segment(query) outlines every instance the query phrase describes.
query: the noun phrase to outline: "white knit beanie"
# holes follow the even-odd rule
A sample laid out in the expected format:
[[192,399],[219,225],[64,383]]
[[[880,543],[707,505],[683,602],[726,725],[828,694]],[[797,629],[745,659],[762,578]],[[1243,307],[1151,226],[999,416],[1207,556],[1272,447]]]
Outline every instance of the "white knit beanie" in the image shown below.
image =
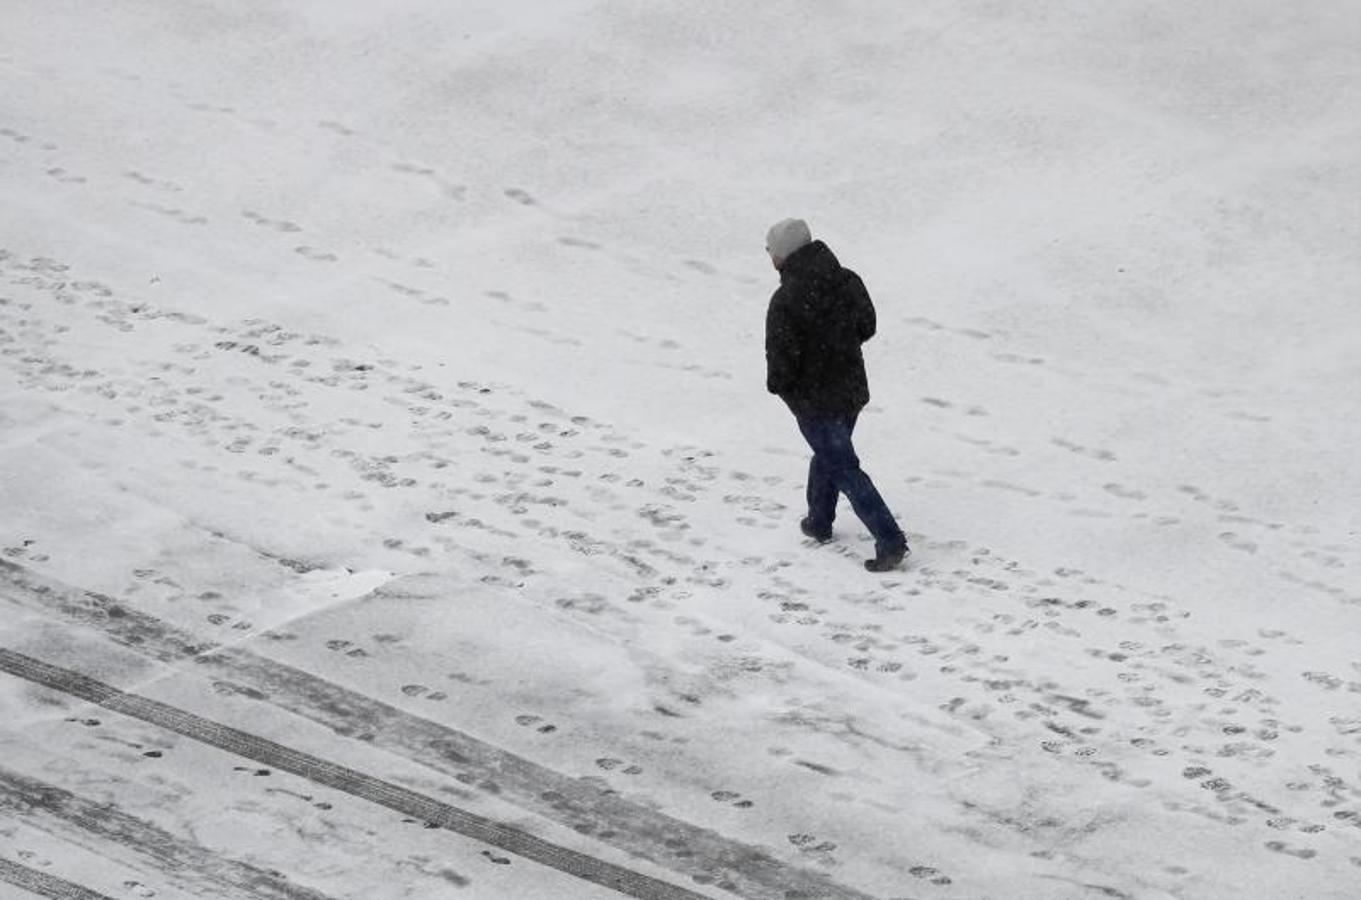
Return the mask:
[[802,219],[789,218],[781,221],[772,226],[767,235],[767,250],[776,262],[782,262],[799,249],[811,242],[812,239],[808,224]]

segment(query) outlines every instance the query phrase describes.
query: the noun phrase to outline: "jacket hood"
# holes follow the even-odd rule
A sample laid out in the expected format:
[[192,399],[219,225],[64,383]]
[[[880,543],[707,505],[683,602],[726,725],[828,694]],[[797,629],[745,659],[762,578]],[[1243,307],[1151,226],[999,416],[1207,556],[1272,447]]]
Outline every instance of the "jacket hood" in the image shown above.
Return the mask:
[[822,280],[836,274],[841,268],[840,263],[828,246],[822,240],[815,240],[796,251],[785,260],[780,270],[781,284],[786,283],[792,279],[801,279]]

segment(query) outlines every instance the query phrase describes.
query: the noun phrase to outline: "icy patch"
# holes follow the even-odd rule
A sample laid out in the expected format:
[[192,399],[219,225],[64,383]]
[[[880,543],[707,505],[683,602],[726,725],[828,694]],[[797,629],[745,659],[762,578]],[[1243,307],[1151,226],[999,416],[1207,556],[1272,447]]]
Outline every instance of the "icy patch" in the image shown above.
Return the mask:
[[270,597],[263,605],[265,612],[261,616],[261,624],[266,631],[277,633],[278,629],[371,595],[378,589],[396,577],[392,572],[378,569],[355,571],[342,567],[337,569],[325,569],[313,570],[301,575],[275,596]]
[[355,599],[368,595],[396,577],[394,573],[379,569],[355,571],[343,567],[335,570],[327,569],[309,571],[300,577],[295,591],[299,598],[315,605],[327,605]]

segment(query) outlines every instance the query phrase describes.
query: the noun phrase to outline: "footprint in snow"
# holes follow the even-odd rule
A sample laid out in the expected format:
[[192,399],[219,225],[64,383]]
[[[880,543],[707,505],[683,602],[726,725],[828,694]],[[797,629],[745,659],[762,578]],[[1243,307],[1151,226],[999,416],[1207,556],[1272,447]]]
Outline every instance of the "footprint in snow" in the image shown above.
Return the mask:
[[351,641],[340,639],[334,639],[326,642],[325,646],[330,650],[334,652],[341,652],[350,657],[355,658],[363,658],[369,655],[364,649],[353,645]]
[[909,869],[909,873],[915,877],[930,881],[932,884],[944,886],[952,883],[951,879],[941,873],[935,868],[927,866],[916,866]]
[[750,800],[742,798],[742,795],[736,792],[724,790],[720,790],[711,793],[711,798],[715,801],[721,803],[730,804],[736,808],[747,809],[754,807],[755,803]]
[[1268,850],[1304,860],[1310,860],[1317,856],[1317,851],[1309,848],[1298,848],[1292,847],[1284,842],[1272,840],[1265,843],[1264,845]]
[[806,833],[795,833],[787,836],[788,841],[804,853],[810,854],[817,853],[829,853],[836,850],[838,845],[829,841],[819,841],[817,837]]
[[549,723],[545,723],[543,719],[539,716],[531,714],[523,714],[515,717],[515,721],[518,726],[529,728],[534,728],[537,732],[545,734],[556,732],[558,729],[556,725]]
[[309,260],[319,262],[336,262],[339,258],[337,255],[311,247],[303,245],[294,248],[295,253]]
[[636,775],[640,774],[644,771],[640,766],[628,764],[624,761],[613,758],[600,758],[595,761],[596,766],[605,771],[614,771],[618,770],[627,775]]
[[428,700],[437,702],[447,699],[447,694],[439,691],[432,691],[429,687],[418,684],[408,684],[401,687],[400,689],[403,694],[410,697],[422,697]]

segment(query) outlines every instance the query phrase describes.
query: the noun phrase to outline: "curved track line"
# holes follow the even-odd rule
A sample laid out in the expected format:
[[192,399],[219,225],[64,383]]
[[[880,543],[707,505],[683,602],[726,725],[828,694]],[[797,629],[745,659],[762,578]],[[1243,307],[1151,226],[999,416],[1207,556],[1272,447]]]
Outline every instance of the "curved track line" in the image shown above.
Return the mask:
[[34,870],[4,859],[0,859],[0,881],[19,888],[39,897],[51,898],[49,900],[112,900],[112,898],[71,882]]
[[238,687],[243,695],[287,711],[437,771],[471,783],[495,783],[498,798],[588,835],[608,834],[601,841],[694,880],[751,900],[872,900],[871,896],[836,882],[816,872],[782,862],[770,852],[629,801],[504,750],[444,724],[427,720],[299,669],[264,657],[243,647],[219,645],[102,594],[79,590],[0,558],[0,598],[95,629],[122,646],[172,666],[193,662],[193,671]]
[[559,846],[392,783],[138,695],[125,692],[77,672],[55,666],[5,648],[0,648],[0,671],[61,692],[276,769],[377,804],[394,811],[474,839],[573,876],[642,900],[706,900],[704,896]]
[[148,822],[128,814],[108,804],[94,802],[56,786],[0,767],[0,812],[29,820],[35,827],[76,844],[93,837],[101,846],[91,848],[104,857],[132,863],[139,868],[149,863],[170,880],[185,883],[190,890],[200,895],[245,900],[331,900],[327,894],[289,882],[285,876],[217,855],[196,843],[188,842]]

